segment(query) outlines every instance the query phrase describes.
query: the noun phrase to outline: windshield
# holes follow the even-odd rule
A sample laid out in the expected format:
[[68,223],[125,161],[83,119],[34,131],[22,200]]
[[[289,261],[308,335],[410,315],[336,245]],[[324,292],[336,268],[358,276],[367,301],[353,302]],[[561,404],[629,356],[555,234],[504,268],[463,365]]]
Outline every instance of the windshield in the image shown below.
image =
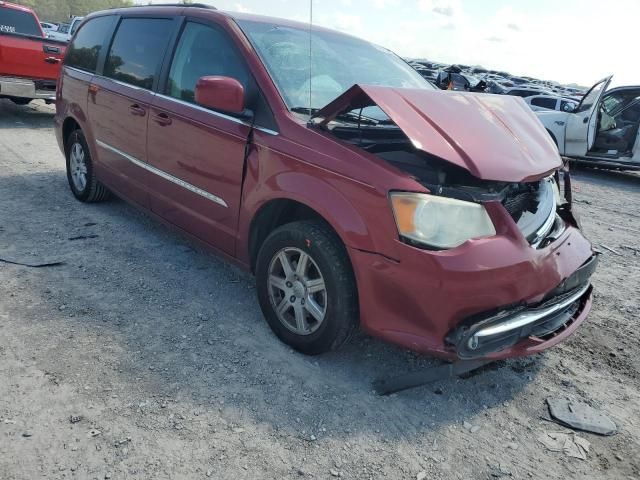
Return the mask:
[[408,88],[433,89],[435,88],[418,74],[412,67],[390,51],[359,39],[329,31],[312,31],[310,40],[310,30],[261,22],[245,21],[237,21],[255,48],[276,84],[289,109],[320,109],[342,94],[355,84],[375,85]]

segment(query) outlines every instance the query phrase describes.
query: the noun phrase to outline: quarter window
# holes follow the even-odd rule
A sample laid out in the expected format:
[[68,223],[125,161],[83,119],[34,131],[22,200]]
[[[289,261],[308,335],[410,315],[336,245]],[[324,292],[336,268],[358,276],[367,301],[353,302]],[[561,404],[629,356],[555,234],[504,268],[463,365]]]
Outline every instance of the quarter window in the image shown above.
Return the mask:
[[66,61],[66,65],[92,73],[96,73],[99,55],[115,17],[108,16],[96,18],[88,21],[80,30],[68,50]]
[[186,25],[179,42],[170,71],[166,93],[172,97],[192,103],[195,103],[195,89],[197,81],[204,76],[225,76],[234,78],[242,84],[247,92],[249,85],[249,74],[231,41],[225,33],[209,26],[191,22]]
[[173,26],[173,20],[166,19],[130,18],[122,20],[115,35],[107,60],[104,73],[105,76],[145,89],[151,89],[158,73]]

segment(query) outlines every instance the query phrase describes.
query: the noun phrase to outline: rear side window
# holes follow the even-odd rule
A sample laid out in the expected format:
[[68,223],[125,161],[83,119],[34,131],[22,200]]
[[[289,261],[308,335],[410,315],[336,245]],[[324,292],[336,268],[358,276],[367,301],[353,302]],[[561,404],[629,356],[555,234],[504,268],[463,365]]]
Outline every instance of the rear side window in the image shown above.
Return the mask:
[[168,95],[188,102],[195,103],[195,89],[198,79],[204,76],[225,76],[234,78],[240,82],[247,92],[249,85],[249,74],[243,63],[241,58],[225,33],[211,27],[196,23],[188,23],[184,30],[176,51],[169,75],[168,88]]
[[557,100],[552,98],[546,98],[540,97],[542,98],[535,98],[531,101],[532,105],[541,107],[549,109],[555,109],[557,105]]
[[151,89],[156,78],[162,61],[167,44],[173,29],[173,21],[169,19],[130,18],[122,20],[116,32],[107,60],[104,71],[104,76],[145,89]]
[[71,45],[69,47],[65,63],[69,66],[92,73],[96,72],[99,56],[111,27],[115,17],[106,16],[89,20],[81,29]]
[[0,33],[14,33],[41,37],[42,33],[40,28],[36,19],[31,13],[2,6],[0,6]]

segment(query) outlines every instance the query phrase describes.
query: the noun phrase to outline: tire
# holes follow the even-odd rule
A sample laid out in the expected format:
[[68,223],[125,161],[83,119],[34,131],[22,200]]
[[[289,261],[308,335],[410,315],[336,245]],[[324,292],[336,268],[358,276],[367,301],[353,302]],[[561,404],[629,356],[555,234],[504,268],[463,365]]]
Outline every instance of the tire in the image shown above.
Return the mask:
[[[357,328],[359,316],[357,289],[351,264],[343,244],[330,227],[320,221],[303,221],[284,225],[274,230],[264,242],[258,254],[256,269],[257,292],[260,305],[266,320],[273,331],[280,340],[303,354],[316,355],[337,349],[347,341]],[[283,266],[283,253],[292,270],[288,276]],[[301,265],[302,254],[307,255],[307,261]],[[276,310],[283,305],[280,313]],[[300,314],[304,320],[299,322]],[[323,313],[321,321],[319,313]],[[324,285],[324,291],[319,289]]]
[[10,99],[14,104],[22,106],[29,105],[27,104],[31,103],[32,99],[28,98],[18,97],[10,97]]
[[[86,203],[95,203],[107,200],[110,196],[110,192],[97,179],[94,172],[92,158],[84,135],[82,131],[78,129],[72,132],[67,139],[66,144],[66,160],[67,178],[73,195],[80,201]],[[84,181],[80,180],[84,177]]]

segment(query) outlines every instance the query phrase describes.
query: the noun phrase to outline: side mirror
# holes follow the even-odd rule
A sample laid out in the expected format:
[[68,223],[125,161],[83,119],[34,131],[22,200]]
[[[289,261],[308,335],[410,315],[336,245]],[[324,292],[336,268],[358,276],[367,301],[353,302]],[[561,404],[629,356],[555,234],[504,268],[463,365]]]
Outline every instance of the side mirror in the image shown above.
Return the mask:
[[206,76],[200,78],[196,84],[195,93],[195,100],[198,105],[215,110],[237,115],[241,115],[245,114],[244,97],[244,88],[240,82],[234,78],[221,76]]

